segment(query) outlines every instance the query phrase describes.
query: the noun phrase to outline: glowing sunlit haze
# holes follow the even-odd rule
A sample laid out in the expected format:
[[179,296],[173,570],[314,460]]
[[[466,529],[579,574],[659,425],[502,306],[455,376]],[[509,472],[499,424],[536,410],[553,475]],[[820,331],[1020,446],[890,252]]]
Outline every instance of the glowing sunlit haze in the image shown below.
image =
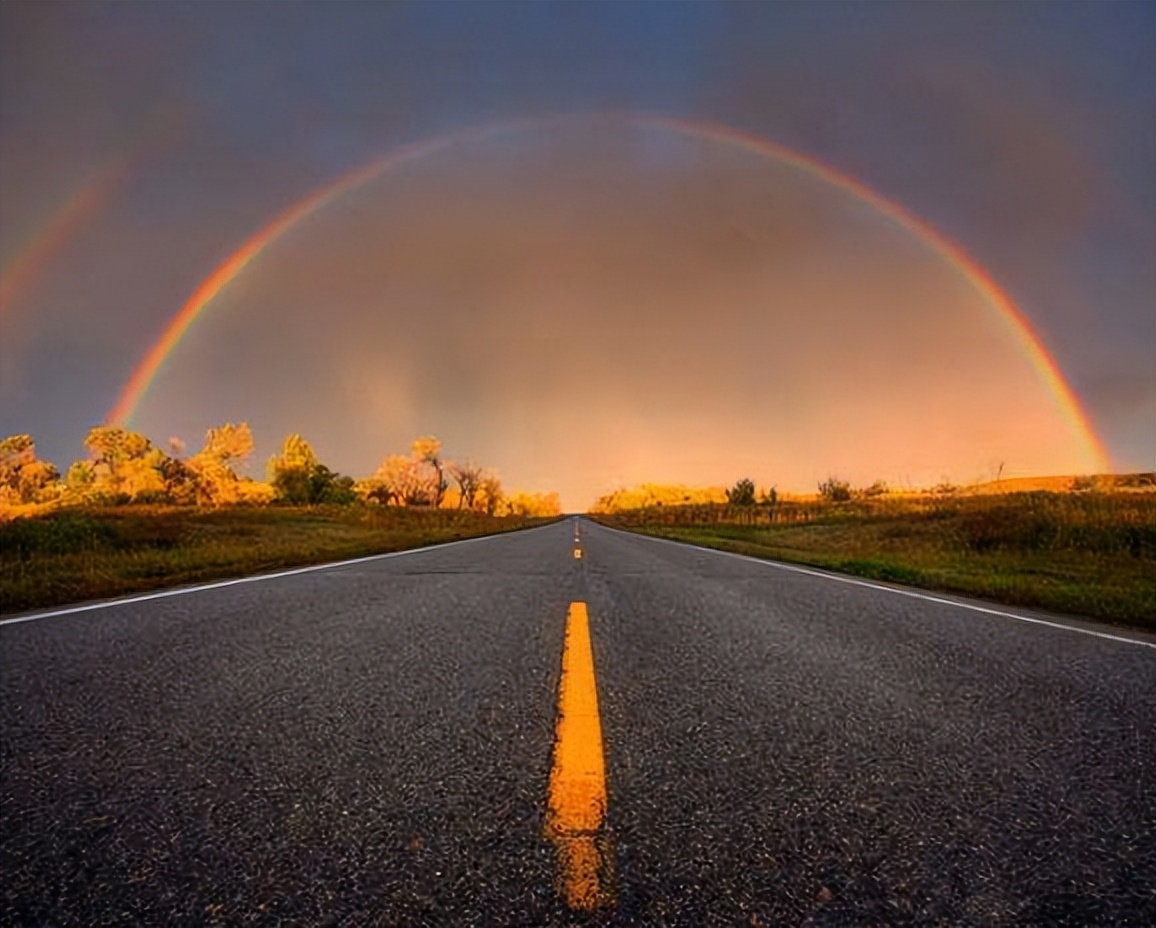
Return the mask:
[[617,488],[645,482],[719,487],[748,476],[760,486],[809,493],[827,476],[898,487],[1156,467],[1156,5],[1136,3],[965,4],[617,3],[0,4],[0,435],[32,434],[38,454],[66,471],[93,425],[117,420],[166,446],[171,435],[198,449],[208,427],[247,421],[256,442],[248,472],[257,478],[286,435],[302,434],[328,468],[362,478],[421,435],[437,435],[448,459],[492,466],[508,490],[557,491],[572,511]]
[[302,431],[341,469],[363,474],[419,431],[446,436],[449,453],[490,461],[510,485],[560,490],[565,507],[579,509],[618,486],[647,481],[712,484],[746,475],[789,489],[809,489],[830,472],[858,482],[928,483],[982,479],[997,473],[1087,472],[1101,466],[997,309],[929,244],[855,196],[795,166],[724,142],[630,121],[577,119],[462,141],[386,172],[307,219],[272,245],[204,311],[144,398],[133,424],[150,434],[198,434],[219,419],[246,419],[267,436]]

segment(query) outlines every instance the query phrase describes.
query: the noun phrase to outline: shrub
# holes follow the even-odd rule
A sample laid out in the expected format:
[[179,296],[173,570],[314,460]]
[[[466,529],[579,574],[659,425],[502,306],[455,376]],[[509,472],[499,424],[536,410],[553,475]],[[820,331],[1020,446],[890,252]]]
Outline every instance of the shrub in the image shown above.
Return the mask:
[[316,463],[309,467],[294,467],[279,469],[274,478],[273,485],[279,500],[294,505],[334,504],[347,505],[357,501],[357,495],[353,489],[354,483],[351,478],[337,474],[324,465]]
[[850,483],[833,476],[818,484],[818,489],[822,498],[830,502],[846,502],[852,498],[852,491]]
[[734,506],[751,506],[755,504],[755,486],[752,480],[748,478],[742,478],[726,493],[728,502]]

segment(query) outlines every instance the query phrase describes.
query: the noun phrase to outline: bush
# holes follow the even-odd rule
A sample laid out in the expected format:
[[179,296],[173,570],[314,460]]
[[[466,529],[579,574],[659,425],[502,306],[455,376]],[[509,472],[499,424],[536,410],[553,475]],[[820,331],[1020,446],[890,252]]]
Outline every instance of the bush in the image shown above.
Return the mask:
[[832,476],[818,485],[820,496],[829,502],[846,502],[852,498],[852,491],[850,483]]
[[325,503],[347,505],[357,502],[358,498],[353,488],[353,479],[338,474],[321,464],[313,464],[312,466],[283,468],[276,473],[273,484],[278,500],[294,505],[312,505]]
[[732,506],[751,506],[755,504],[755,486],[752,480],[748,478],[742,478],[726,493],[728,501]]

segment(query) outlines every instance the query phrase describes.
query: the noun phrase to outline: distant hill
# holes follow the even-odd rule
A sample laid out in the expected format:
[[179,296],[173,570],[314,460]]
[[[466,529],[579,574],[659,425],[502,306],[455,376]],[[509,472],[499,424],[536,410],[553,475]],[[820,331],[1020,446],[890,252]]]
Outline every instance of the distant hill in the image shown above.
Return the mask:
[[1107,474],[1080,476],[1015,477],[958,488],[958,493],[970,495],[986,495],[1006,493],[1042,491],[1063,492],[1096,490],[1103,492],[1156,492],[1156,473],[1121,474]]

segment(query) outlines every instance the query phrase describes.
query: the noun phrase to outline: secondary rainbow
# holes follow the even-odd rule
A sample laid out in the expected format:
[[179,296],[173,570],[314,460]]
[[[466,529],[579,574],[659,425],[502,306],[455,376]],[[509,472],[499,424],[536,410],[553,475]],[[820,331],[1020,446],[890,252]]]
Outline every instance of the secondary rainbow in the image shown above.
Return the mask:
[[110,199],[120,187],[132,168],[133,160],[125,158],[104,166],[83,187],[52,214],[12,259],[0,275],[0,315],[5,314],[16,300],[41,274],[50,261],[73,237]]
[[684,135],[735,146],[805,171],[857,197],[918,237],[959,272],[980,293],[1022,347],[1028,359],[1075,432],[1102,470],[1108,469],[1110,459],[1081,406],[1055,362],[1024,315],[984,269],[959,246],[905,208],[828,165],[763,138],[718,125],[653,115],[584,115],[510,121],[469,129],[407,146],[349,172],[298,201],[253,234],[208,275],[186,301],[130,375],[105,421],[122,424],[129,420],[170,354],[205,308],[234,279],[276,241],[313,213],[388,171],[459,144],[511,131],[567,121],[594,120],[664,128]]
[[148,133],[125,153],[111,159],[94,172],[90,179],[51,215],[16,253],[0,274],[0,316],[5,315],[21,295],[34,283],[58,252],[112,199],[141,164],[172,142],[175,137],[174,126],[164,123]]

